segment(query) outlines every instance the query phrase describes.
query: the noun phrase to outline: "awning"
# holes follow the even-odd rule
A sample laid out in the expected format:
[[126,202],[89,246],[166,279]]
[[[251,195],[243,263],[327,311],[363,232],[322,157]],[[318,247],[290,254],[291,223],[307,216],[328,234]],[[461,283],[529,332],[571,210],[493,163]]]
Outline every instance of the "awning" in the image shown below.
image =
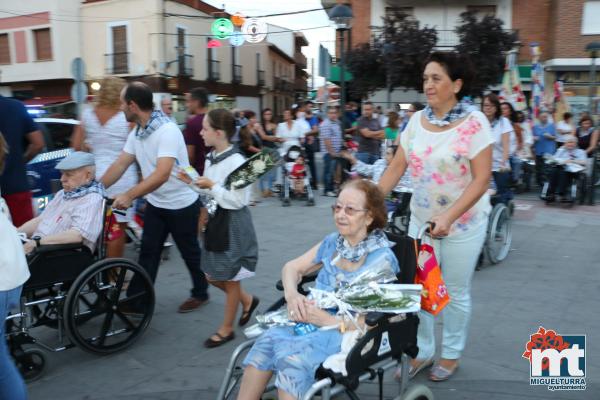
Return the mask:
[[[340,68],[338,65],[331,65],[330,70],[330,77],[327,79],[331,82],[337,82],[335,83],[341,82],[340,77],[341,77]],[[353,80],[353,75],[347,70],[344,71],[345,82],[348,82]]]
[[59,104],[73,101],[70,96],[47,96],[45,97],[37,97],[29,99],[23,101],[24,104],[31,107],[36,106],[40,107],[49,105],[54,104]]

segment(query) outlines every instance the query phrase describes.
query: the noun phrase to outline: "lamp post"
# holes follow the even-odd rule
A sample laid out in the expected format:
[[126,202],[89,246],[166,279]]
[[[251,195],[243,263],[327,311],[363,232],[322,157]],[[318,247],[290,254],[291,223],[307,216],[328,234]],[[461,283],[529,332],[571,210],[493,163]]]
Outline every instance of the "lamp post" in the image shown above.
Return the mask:
[[340,33],[340,84],[341,88],[340,95],[340,110],[342,118],[340,119],[342,126],[342,133],[343,131],[343,122],[345,114],[345,100],[346,96],[345,85],[345,61],[344,52],[345,48],[344,41],[345,32],[351,28],[353,16],[352,10],[347,4],[338,4],[329,11],[329,18],[336,26],[336,31]]
[[[590,54],[591,60],[589,75],[590,80],[588,110],[592,116],[594,113],[592,108],[593,106],[593,100],[596,88],[596,71],[595,60],[600,50],[600,42],[591,42],[586,46],[585,50]],[[592,162],[592,168],[591,181],[589,187],[589,192],[588,205],[594,205],[595,201],[595,185],[597,178],[598,161],[595,153]]]

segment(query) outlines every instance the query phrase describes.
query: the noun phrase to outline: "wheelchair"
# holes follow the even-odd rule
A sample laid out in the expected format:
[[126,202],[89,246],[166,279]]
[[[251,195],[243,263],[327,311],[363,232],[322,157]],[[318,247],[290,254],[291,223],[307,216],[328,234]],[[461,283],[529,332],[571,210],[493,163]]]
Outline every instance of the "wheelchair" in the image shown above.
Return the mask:
[[412,188],[402,187],[403,188],[394,189],[391,194],[391,201],[386,198],[386,205],[388,205],[387,216],[388,216],[387,223],[385,230],[393,234],[403,236],[408,236],[408,230],[410,219],[410,202],[413,192]]
[[491,196],[490,200],[492,205],[492,211],[490,212],[485,241],[476,268],[478,271],[481,267],[486,257],[492,264],[498,264],[507,257],[511,247],[512,241],[512,217],[514,206],[513,200],[509,200],[507,205],[503,203],[499,195],[496,194]]
[[554,194],[549,195],[548,193],[552,184],[551,180],[555,180],[553,185],[557,185],[555,174],[559,173],[561,169],[565,169],[569,172],[576,174],[571,184],[567,189],[570,200],[563,201],[568,207],[572,207],[577,201],[580,205],[584,204],[588,191],[587,182],[586,167],[578,165],[568,165],[560,164],[550,156],[545,162],[545,174],[547,178],[543,185],[540,197],[548,205],[554,201]]
[[[408,385],[409,357],[416,358],[418,352],[417,341],[418,317],[416,313],[399,314],[367,313],[366,323],[369,327],[365,335],[358,340],[346,358],[347,375],[338,374],[321,366],[316,370],[315,382],[302,399],[309,400],[320,394],[320,399],[326,400],[344,392],[350,399],[359,399],[356,391],[361,382],[378,380],[379,400],[383,399],[383,380],[385,371],[401,366],[400,388],[395,400],[433,400],[433,394],[425,385],[419,384]],[[234,351],[226,368],[225,375],[217,396],[217,400],[235,399],[243,373],[241,361],[256,340],[252,339],[239,345]],[[414,283],[417,261],[415,241],[411,238],[386,232],[389,240],[396,244],[392,249],[400,262],[401,270],[397,280],[401,283]],[[304,295],[308,294],[308,284],[316,279],[317,272],[304,277],[298,286],[299,292]],[[266,312],[278,310],[286,303],[283,297],[269,307]],[[265,394],[275,390],[275,385],[271,383],[266,387]],[[427,224],[418,234],[419,240],[425,233]],[[280,280],[276,285],[277,290],[283,291],[283,286]]]
[[[74,347],[78,347],[90,353],[104,355],[122,351],[136,342],[149,326],[153,314],[155,299],[152,281],[144,269],[132,260],[117,258],[105,258],[105,244],[110,225],[110,200],[105,200],[103,206],[104,219],[102,232],[94,253],[81,243],[38,246],[28,258],[30,277],[23,287],[19,311],[6,317],[6,338],[11,355],[24,379],[28,382],[38,379],[42,374],[47,363],[45,351],[58,352]],[[40,326],[56,330],[56,339],[49,343],[44,333],[44,341],[34,336]],[[133,295],[128,295],[126,291],[127,282],[134,278],[144,287]],[[134,316],[126,310],[134,301],[139,305]]]

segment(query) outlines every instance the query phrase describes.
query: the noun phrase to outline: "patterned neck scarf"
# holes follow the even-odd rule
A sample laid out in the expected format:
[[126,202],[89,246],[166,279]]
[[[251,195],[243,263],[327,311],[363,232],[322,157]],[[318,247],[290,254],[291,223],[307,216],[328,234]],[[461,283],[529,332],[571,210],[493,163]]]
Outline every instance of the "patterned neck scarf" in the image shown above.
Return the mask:
[[473,105],[467,100],[464,99],[460,101],[440,119],[436,117],[431,107],[428,104],[424,110],[425,116],[430,123],[434,125],[442,127],[450,124],[454,122],[467,116],[473,109]]
[[150,118],[146,126],[142,127],[139,123],[137,126],[135,134],[137,138],[141,140],[146,138],[163,125],[171,121],[171,119],[167,116],[160,110],[154,110],[151,114]]
[[353,263],[357,262],[364,256],[369,253],[381,248],[391,247],[395,244],[389,241],[382,229],[376,229],[370,233],[367,237],[355,246],[351,246],[343,236],[339,235],[336,241],[336,250],[338,255],[334,261],[334,264],[340,257]]
[[64,193],[64,200],[71,200],[79,198],[91,193],[97,193],[106,198],[106,193],[103,184],[95,180],[93,180],[86,184],[78,187],[72,191],[67,192],[66,190]]
[[224,160],[230,156],[234,154],[239,153],[239,149],[234,146],[232,146],[232,147],[218,155],[216,155],[215,151],[210,152],[207,156],[207,158],[210,162],[212,166]]

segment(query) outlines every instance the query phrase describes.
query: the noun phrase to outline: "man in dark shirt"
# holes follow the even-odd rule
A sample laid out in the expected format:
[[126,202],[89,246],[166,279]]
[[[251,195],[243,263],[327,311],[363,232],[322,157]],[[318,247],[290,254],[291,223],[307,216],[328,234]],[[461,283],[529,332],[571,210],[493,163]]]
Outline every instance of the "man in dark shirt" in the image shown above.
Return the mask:
[[[32,197],[26,174],[26,163],[42,150],[44,146],[44,140],[42,134],[22,103],[16,100],[6,98],[0,95],[0,129],[8,145],[9,151],[4,172],[0,176],[0,190],[9,208],[14,225],[19,226],[33,218]],[[23,148],[27,142],[27,148]]]
[[186,105],[191,116],[188,120],[184,132],[184,139],[187,147],[190,164],[202,175],[204,170],[206,154],[208,153],[208,149],[205,144],[203,139],[200,134],[204,116],[208,110],[208,92],[202,87],[196,87],[186,94]]
[[373,105],[370,101],[363,104],[363,116],[358,121],[358,129],[359,133],[358,138],[359,143],[358,150],[356,157],[361,161],[368,164],[372,164],[380,158],[381,152],[381,140],[385,139],[385,134],[380,124],[378,119],[373,117]]

